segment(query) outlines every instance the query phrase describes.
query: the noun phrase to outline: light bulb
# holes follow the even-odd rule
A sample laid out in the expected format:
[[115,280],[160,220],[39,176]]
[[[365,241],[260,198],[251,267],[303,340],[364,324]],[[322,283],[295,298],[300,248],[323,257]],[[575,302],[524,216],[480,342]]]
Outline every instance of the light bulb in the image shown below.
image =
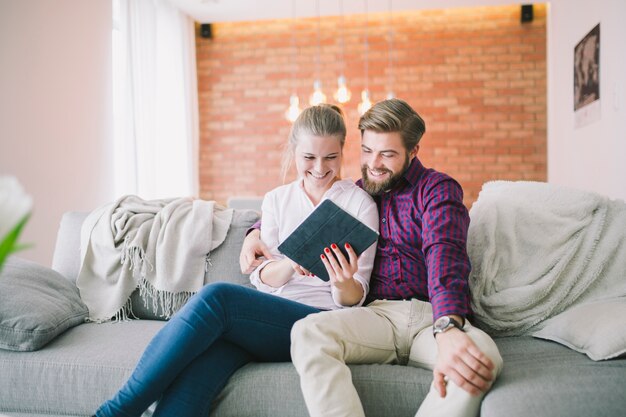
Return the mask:
[[358,111],[360,115],[362,115],[368,110],[372,107],[372,103],[371,103],[369,95],[369,91],[366,89],[364,89],[361,94],[361,101],[358,106]]
[[295,122],[295,121],[301,112],[301,110],[299,106],[299,99],[297,95],[293,93],[290,97],[290,104],[289,108],[285,111],[285,115],[286,119],[292,123]]
[[326,102],[326,97],[322,91],[321,88],[321,82],[317,79],[314,83],[314,91],[310,97],[309,103],[312,106],[318,105]]
[[338,79],[338,88],[334,95],[335,100],[340,103],[345,103],[349,101],[351,97],[351,93],[346,85],[346,79],[342,74]]

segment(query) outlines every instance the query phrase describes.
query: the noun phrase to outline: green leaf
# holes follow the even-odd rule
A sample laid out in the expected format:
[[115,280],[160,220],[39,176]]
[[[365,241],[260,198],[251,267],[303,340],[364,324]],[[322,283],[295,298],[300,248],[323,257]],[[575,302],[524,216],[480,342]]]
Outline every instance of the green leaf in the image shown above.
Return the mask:
[[19,236],[23,228],[31,215],[26,215],[6,236],[0,243],[0,265],[3,264],[7,256],[19,250],[21,250],[27,247],[27,245],[19,245],[16,243]]

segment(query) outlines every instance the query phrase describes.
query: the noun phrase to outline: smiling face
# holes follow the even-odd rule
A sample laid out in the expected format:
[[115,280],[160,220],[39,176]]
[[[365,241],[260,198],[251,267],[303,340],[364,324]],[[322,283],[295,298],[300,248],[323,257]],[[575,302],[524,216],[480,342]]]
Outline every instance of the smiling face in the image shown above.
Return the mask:
[[364,130],[362,135],[361,158],[361,169],[364,189],[373,196],[378,195],[391,189],[396,185],[410,164],[410,161],[417,153],[419,146],[416,146],[410,153],[405,149],[400,132],[376,132],[369,130]]
[[303,133],[301,136],[295,149],[295,163],[298,176],[303,179],[305,190],[310,193],[317,194],[322,193],[329,189],[333,182],[339,178],[342,158],[342,151],[340,141],[337,137],[331,136],[318,136],[308,133]]

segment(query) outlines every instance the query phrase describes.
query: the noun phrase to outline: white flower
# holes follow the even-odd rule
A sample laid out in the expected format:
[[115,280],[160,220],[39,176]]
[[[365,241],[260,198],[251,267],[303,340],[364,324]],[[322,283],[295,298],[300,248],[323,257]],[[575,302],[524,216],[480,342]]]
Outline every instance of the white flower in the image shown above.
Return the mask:
[[0,176],[0,268],[5,256],[14,251],[15,243],[8,235],[15,230],[18,225],[23,221],[30,212],[32,205],[32,197],[26,194],[16,178],[9,176]]

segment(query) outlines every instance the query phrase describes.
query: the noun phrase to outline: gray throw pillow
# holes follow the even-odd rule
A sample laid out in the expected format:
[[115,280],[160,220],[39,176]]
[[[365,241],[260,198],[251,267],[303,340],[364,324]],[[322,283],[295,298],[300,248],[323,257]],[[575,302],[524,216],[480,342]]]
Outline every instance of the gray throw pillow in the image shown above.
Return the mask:
[[19,351],[33,351],[39,349],[68,329],[84,322],[88,314],[88,309],[79,296],[78,290],[74,284],[70,282],[56,271],[23,259],[12,257],[7,260],[0,274],[0,349]]

